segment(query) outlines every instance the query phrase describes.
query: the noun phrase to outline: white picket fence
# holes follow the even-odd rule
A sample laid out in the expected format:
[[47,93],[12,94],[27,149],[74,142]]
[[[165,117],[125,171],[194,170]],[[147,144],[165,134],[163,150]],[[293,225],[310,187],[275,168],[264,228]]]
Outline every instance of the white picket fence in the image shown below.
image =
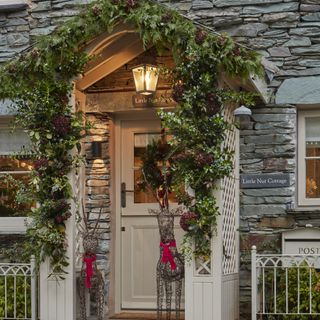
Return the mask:
[[0,319],[9,320],[13,320],[17,319],[22,320],[37,320],[37,307],[36,303],[37,299],[37,283],[36,276],[34,272],[35,268],[35,258],[31,257],[30,263],[0,263]]
[[304,320],[303,316],[320,316],[320,255],[293,255],[257,254],[255,245],[252,248],[252,259],[251,263],[252,271],[252,320],[263,319],[275,319],[271,316],[286,316],[291,315],[299,316]]

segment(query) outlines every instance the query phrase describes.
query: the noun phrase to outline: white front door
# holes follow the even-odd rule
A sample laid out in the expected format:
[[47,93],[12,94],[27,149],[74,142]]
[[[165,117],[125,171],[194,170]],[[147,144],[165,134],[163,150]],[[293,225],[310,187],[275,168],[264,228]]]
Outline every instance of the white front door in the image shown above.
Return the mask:
[[[155,200],[151,195],[139,190],[138,183],[140,176],[141,155],[144,151],[147,144],[160,137],[160,120],[124,120],[120,122],[120,142],[121,154],[120,158],[121,192],[121,303],[121,309],[156,309],[156,267],[159,257],[159,246],[160,240],[156,217],[150,214],[148,209],[156,209],[159,207]],[[177,243],[181,243],[182,233],[177,223],[176,230]]]

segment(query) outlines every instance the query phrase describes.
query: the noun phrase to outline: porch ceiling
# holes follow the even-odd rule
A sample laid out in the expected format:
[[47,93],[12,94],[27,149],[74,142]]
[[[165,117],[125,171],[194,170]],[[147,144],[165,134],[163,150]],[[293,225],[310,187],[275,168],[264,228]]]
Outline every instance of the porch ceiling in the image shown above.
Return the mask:
[[77,81],[76,86],[78,90],[83,91],[85,90],[93,84],[105,77],[145,51],[143,44],[136,30],[123,24],[119,24],[111,33],[104,33],[92,41],[84,50],[94,57],[87,65],[83,77]]

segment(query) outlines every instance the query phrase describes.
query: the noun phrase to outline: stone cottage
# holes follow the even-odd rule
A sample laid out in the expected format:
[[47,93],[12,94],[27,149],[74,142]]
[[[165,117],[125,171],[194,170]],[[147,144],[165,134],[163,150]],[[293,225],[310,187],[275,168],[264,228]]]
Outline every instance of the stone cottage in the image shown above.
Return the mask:
[[[260,251],[281,252],[281,232],[310,224],[315,227],[319,227],[320,181],[319,166],[320,114],[320,3],[316,0],[203,0],[187,1],[159,1],[162,5],[177,9],[181,14],[199,24],[209,27],[212,32],[227,32],[238,42],[261,53],[263,64],[265,68],[265,81],[252,80],[261,96],[253,110],[250,122],[240,133],[240,307],[240,319],[249,319],[251,299],[249,248],[255,243]],[[112,221],[114,195],[109,190],[113,172],[110,163],[110,151],[115,147],[109,138],[115,127],[109,116],[115,105],[119,105],[132,94],[132,82],[127,82],[129,70],[138,62],[131,58],[125,65],[119,65],[114,74],[94,82],[86,81],[79,84],[79,103],[83,103],[87,116],[96,126],[84,142],[84,149],[87,155],[85,190],[86,208],[93,220],[97,217],[101,207],[102,217],[100,223],[101,235],[98,258],[106,279],[106,291],[114,292],[114,283],[112,279],[115,267],[111,262],[115,257],[111,244],[114,225]],[[88,1],[80,0],[52,0],[48,1],[4,0],[0,2],[0,63],[5,62],[27,49],[39,35],[47,35],[67,19],[78,14]],[[8,155],[28,142],[19,130],[14,137],[9,134],[9,124],[13,116],[7,106],[7,102],[3,102],[0,109],[0,156],[1,172],[14,171],[27,176],[30,168],[28,163],[22,160],[12,163]],[[24,230],[23,218],[9,216],[0,212],[0,248],[23,236]],[[148,309],[148,301],[135,301],[125,296],[122,302],[123,309],[132,309],[133,304],[142,309]],[[127,132],[135,129],[128,123],[134,118],[131,114],[114,119],[124,123],[122,138],[125,142]],[[92,142],[101,141],[102,157],[96,160],[92,152]],[[127,89],[121,100],[110,101],[110,91],[116,92],[123,88]],[[152,116],[147,114],[144,118],[150,120],[145,132],[153,133]],[[163,63],[171,65],[170,55],[161,57]],[[117,308],[114,304],[106,307],[113,314]],[[162,90],[168,89],[168,83],[159,83]],[[136,141],[138,149],[144,143],[142,138]],[[247,89],[245,84],[237,83],[238,88]],[[86,95],[81,102],[81,94],[84,90]],[[133,288],[124,288],[128,292]],[[137,56],[142,53],[137,49]]]

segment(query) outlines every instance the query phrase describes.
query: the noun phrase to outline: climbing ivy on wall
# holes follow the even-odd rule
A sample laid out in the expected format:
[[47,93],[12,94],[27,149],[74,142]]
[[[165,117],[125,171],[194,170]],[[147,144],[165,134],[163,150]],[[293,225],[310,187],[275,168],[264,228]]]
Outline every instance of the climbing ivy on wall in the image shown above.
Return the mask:
[[24,128],[29,135],[35,160],[31,186],[38,205],[32,212],[33,221],[28,230],[30,246],[37,255],[38,264],[49,257],[53,273],[62,273],[68,264],[67,256],[66,221],[71,215],[70,202],[72,192],[68,175],[79,163],[80,138],[85,128],[82,115],[74,111],[70,101],[72,90],[72,81],[83,72],[85,64],[91,59],[82,49],[93,38],[104,32],[111,32],[116,24],[123,22],[136,28],[145,46],[153,45],[159,50],[165,47],[171,48],[177,67],[172,71],[173,97],[178,103],[176,110],[169,113],[161,113],[162,118],[180,148],[180,161],[176,161],[175,170],[181,174],[181,179],[188,183],[195,191],[195,201],[185,201],[185,205],[196,213],[196,228],[188,230],[191,238],[196,238],[198,253],[208,253],[207,241],[202,241],[212,235],[218,212],[212,192],[216,180],[230,173],[232,169],[231,153],[221,148],[225,130],[230,130],[230,125],[225,122],[222,115],[224,106],[231,101],[243,100],[246,96],[218,89],[217,74],[222,71],[231,76],[247,77],[250,73],[260,73],[259,59],[255,52],[246,49],[238,45],[226,35],[217,35],[195,27],[193,23],[182,17],[176,12],[168,9],[154,2],[143,0],[100,0],[92,3],[79,15],[55,30],[51,35],[38,38],[28,51],[2,66],[0,70],[0,99],[9,98],[15,103],[18,123]]

